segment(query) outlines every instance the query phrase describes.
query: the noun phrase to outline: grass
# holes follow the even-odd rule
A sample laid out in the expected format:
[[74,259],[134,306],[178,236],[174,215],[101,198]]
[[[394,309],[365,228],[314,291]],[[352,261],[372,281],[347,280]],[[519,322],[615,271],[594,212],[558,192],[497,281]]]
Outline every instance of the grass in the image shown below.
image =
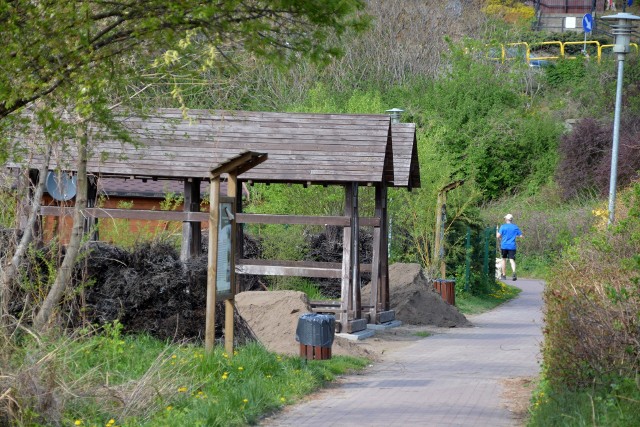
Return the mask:
[[414,335],[420,337],[424,338],[428,337],[432,335],[430,332],[426,331],[420,331],[415,333],[414,334]]
[[532,427],[560,426],[605,426],[632,427],[640,425],[640,386],[639,379],[627,378],[612,382],[608,387],[583,391],[575,391],[565,390],[557,391],[551,390],[548,384],[542,383],[532,398],[531,415],[528,425]]
[[548,273],[552,266],[554,261],[548,256],[527,255],[523,255],[518,262],[517,267],[520,276],[529,278],[546,279]]
[[521,292],[520,288],[500,282],[496,282],[497,284],[495,290],[489,294],[481,295],[474,295],[464,292],[456,296],[456,306],[463,314],[479,314],[491,310],[499,305],[516,297]]
[[[335,355],[331,360],[313,361],[270,353],[256,342],[240,347],[230,356],[217,346],[209,355],[198,345],[165,343],[145,335],[123,336],[121,325],[115,323],[99,333],[87,332],[74,338],[62,337],[46,343],[27,336],[5,354],[11,361],[2,368],[1,390],[12,390],[0,398],[0,413],[10,414],[5,409],[11,406],[11,425],[22,426],[66,425],[89,426],[240,426],[254,424],[263,416],[296,401],[333,380],[339,375],[364,368],[370,362],[365,359]],[[43,393],[55,397],[55,404],[39,405]]]

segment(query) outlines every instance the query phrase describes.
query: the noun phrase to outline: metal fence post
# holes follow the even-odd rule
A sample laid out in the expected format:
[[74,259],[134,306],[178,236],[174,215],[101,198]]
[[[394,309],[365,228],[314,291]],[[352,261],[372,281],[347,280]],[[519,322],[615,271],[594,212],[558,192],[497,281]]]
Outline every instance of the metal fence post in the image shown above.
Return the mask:
[[490,233],[491,233],[493,229],[491,228],[485,228],[484,233],[484,242],[483,273],[485,277],[489,277],[489,243]]
[[466,240],[465,249],[466,249],[465,254],[466,254],[465,259],[466,263],[465,268],[465,283],[464,287],[465,291],[469,291],[470,281],[471,257],[472,248],[471,247],[471,230],[469,226],[467,226]]

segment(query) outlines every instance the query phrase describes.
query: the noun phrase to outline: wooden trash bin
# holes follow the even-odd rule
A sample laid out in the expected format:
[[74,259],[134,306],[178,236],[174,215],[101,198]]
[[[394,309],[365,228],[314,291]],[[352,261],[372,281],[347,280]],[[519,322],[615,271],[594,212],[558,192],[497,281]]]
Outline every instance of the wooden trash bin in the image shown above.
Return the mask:
[[434,282],[434,288],[448,304],[455,306],[455,280],[440,279],[436,279]]
[[331,358],[331,347],[334,339],[335,331],[335,317],[332,315],[328,315],[313,313],[307,313],[300,316],[296,331],[296,339],[300,344],[300,357],[311,360],[326,360]]
[[326,360],[331,359],[331,347],[327,347],[315,346],[307,345],[300,343],[300,357],[310,360]]

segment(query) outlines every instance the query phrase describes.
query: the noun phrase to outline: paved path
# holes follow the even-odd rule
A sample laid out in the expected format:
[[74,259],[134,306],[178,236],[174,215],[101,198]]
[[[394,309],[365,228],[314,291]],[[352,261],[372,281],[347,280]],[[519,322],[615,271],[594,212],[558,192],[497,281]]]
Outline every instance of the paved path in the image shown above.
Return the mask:
[[341,386],[322,393],[319,398],[288,408],[278,416],[264,421],[263,426],[471,426],[512,426],[517,425],[500,397],[503,391],[502,381],[509,378],[538,375],[539,369],[540,345],[542,338],[541,294],[543,289],[543,281],[520,279],[514,284],[524,289],[519,297],[490,312],[469,317],[475,327],[455,329],[420,340],[400,350],[392,352],[387,361],[375,365],[364,375],[349,376]]

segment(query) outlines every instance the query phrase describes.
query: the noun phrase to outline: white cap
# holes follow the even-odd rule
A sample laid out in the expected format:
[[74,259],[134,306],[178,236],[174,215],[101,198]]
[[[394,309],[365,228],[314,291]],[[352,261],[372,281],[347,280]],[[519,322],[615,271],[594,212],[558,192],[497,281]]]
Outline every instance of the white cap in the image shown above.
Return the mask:
[[509,221],[513,219],[513,215],[512,214],[508,214],[503,217],[507,220],[509,220]]

